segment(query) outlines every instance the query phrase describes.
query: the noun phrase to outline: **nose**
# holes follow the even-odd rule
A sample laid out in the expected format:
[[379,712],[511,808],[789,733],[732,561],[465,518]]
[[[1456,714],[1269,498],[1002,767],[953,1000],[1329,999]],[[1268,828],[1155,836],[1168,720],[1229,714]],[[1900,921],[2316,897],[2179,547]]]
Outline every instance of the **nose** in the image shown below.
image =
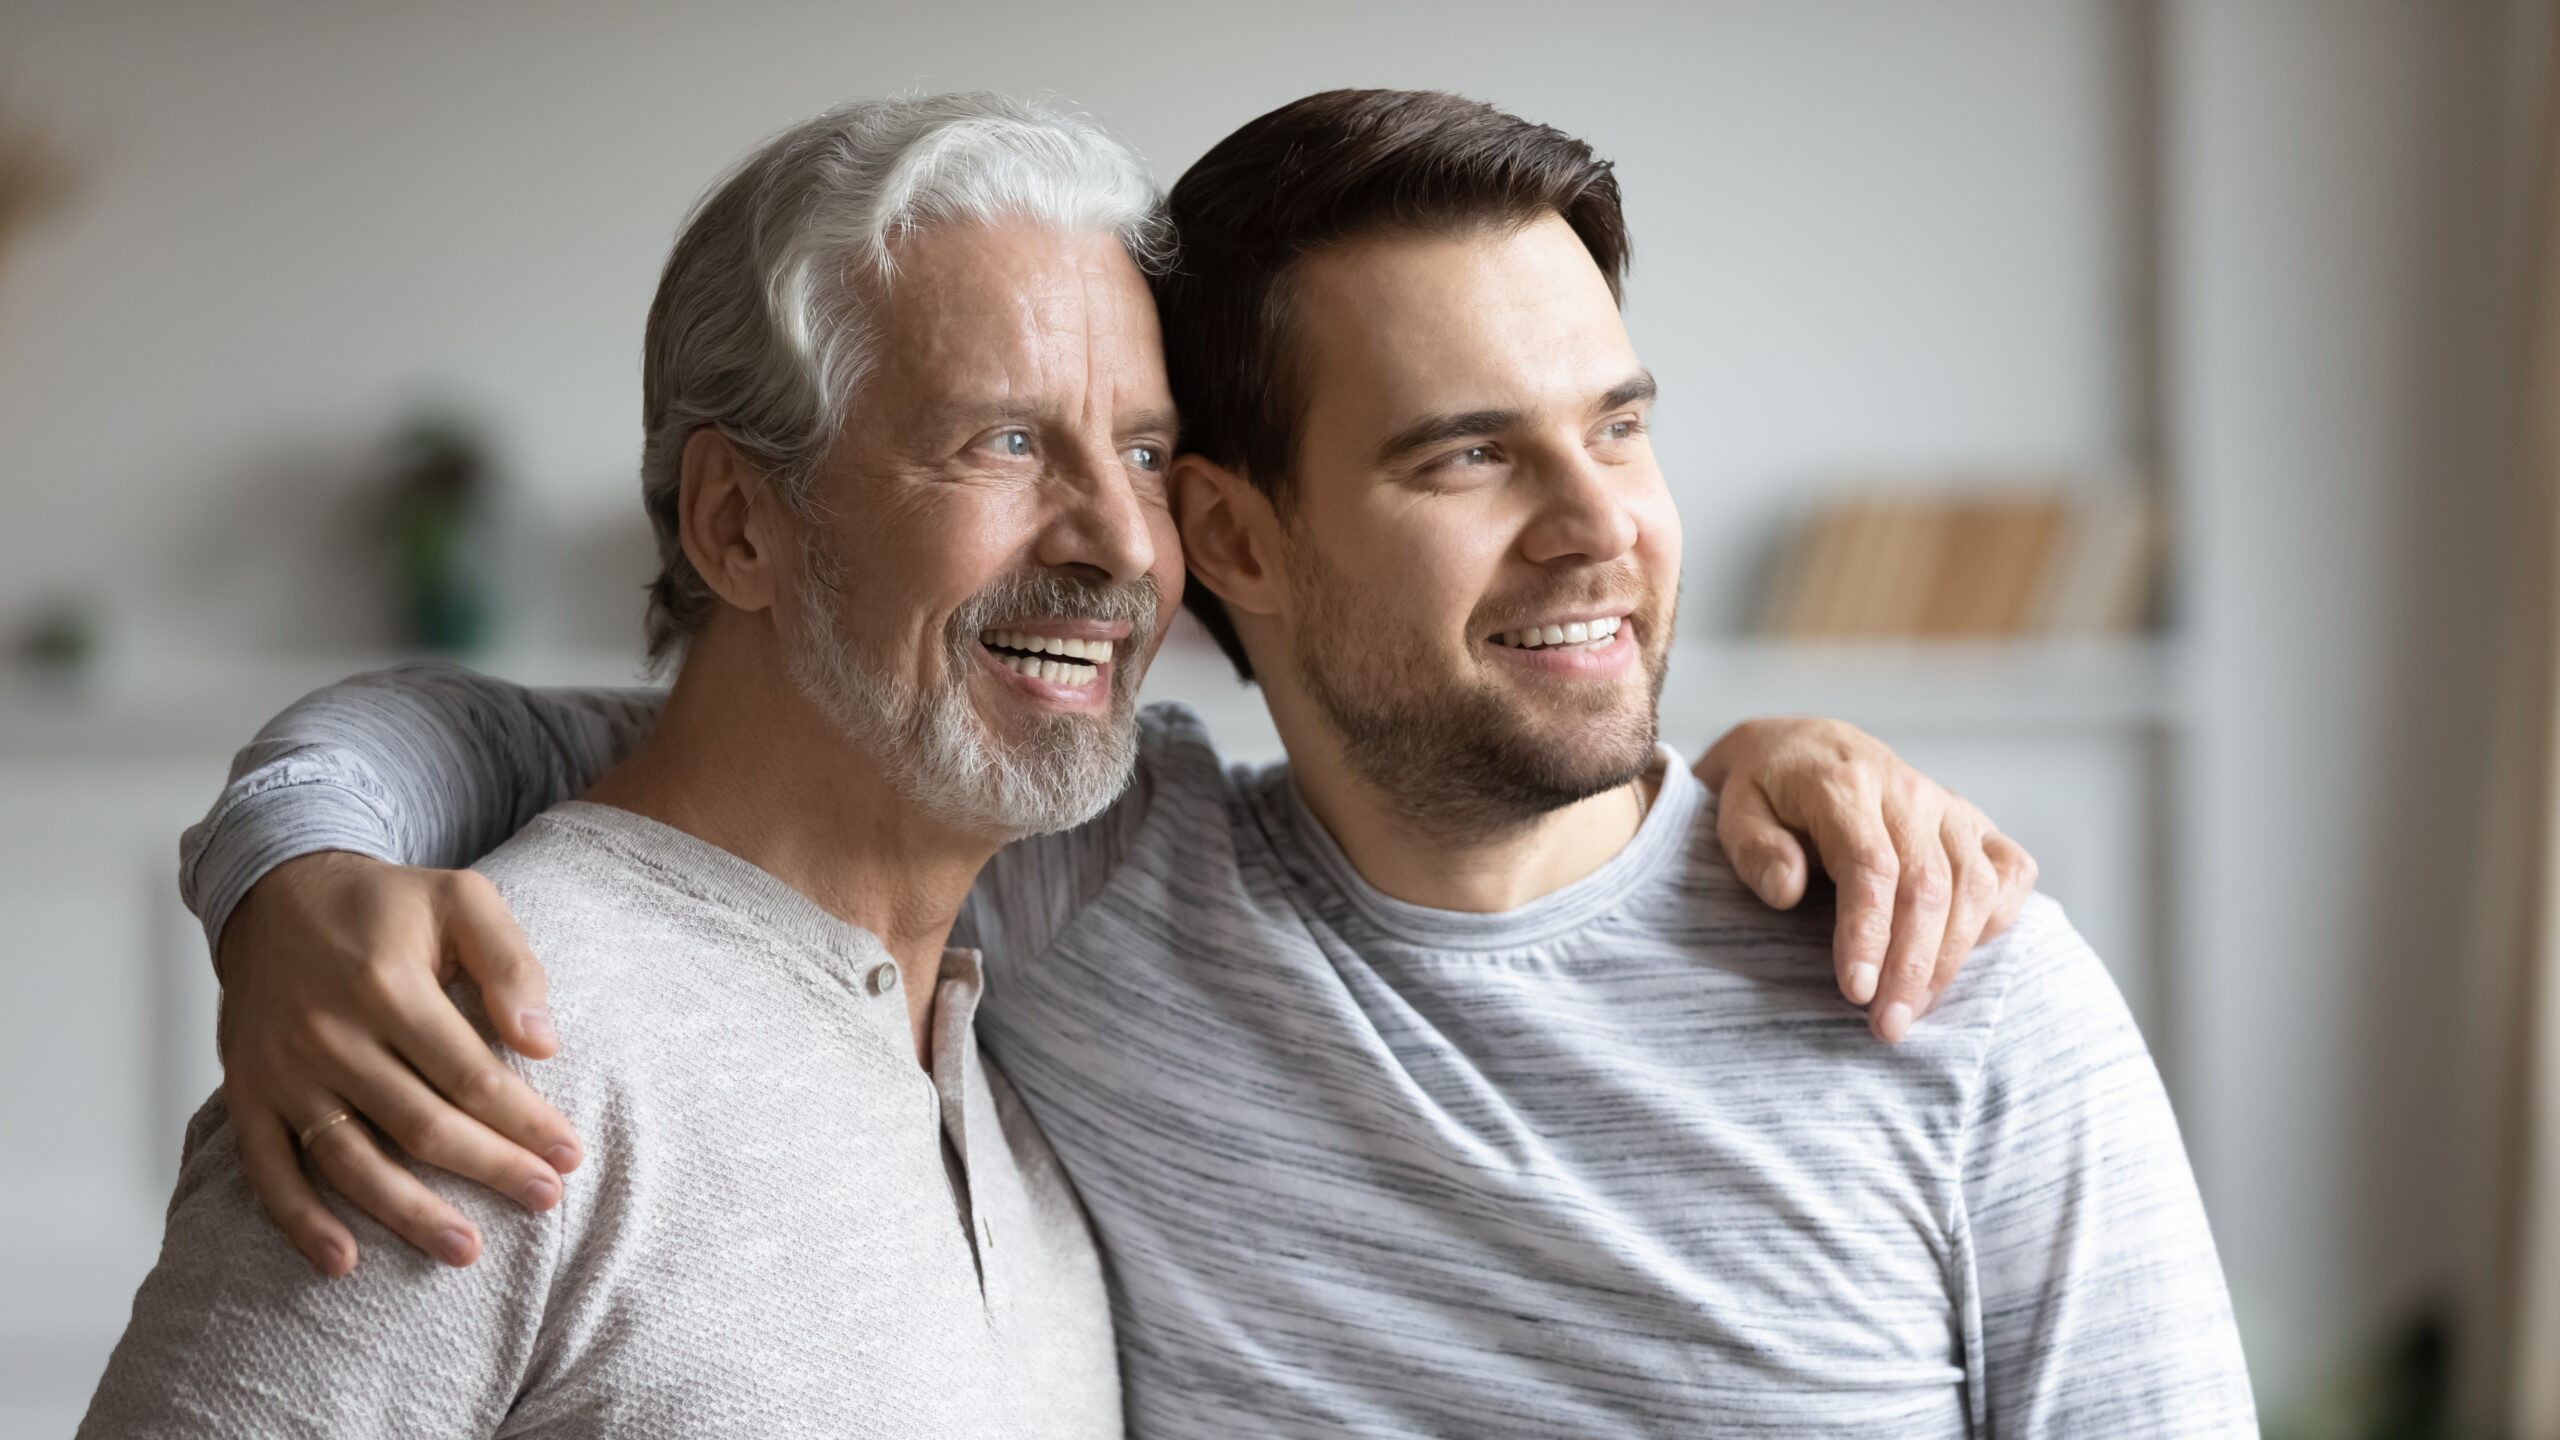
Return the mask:
[[1146,502],[1114,445],[1082,446],[1055,462],[1044,481],[1051,493],[1050,512],[1034,554],[1041,565],[1076,572],[1089,581],[1129,583],[1152,571],[1155,560],[1154,532]]
[[1536,516],[1522,537],[1527,559],[1539,564],[1567,561],[1603,563],[1619,559],[1635,547],[1643,530],[1621,487],[1612,483],[1612,473],[1578,445],[1566,448],[1540,470]]

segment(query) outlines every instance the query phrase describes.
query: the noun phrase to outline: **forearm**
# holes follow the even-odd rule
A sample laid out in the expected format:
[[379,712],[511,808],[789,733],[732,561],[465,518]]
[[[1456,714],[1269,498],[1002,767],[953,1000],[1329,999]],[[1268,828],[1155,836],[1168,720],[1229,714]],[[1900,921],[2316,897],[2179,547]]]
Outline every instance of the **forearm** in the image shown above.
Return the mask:
[[232,910],[257,879],[286,859],[320,850],[345,850],[404,864],[456,867],[472,862],[547,808],[574,796],[631,749],[654,721],[663,696],[646,690],[536,691],[446,665],[423,663],[360,676],[313,693],[277,716],[235,760],[230,781],[208,815],[181,840],[181,894],[216,943]]

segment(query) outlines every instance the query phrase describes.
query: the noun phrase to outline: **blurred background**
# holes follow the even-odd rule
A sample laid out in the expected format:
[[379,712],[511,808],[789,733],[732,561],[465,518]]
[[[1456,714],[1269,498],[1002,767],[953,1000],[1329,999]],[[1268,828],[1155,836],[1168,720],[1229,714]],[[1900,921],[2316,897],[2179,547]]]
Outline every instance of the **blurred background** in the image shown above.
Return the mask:
[[[1068,96],[1141,149],[1165,182],[1234,125],[1309,90],[1359,85],[1458,89],[1583,136],[1618,162],[1638,246],[1627,315],[1664,391],[1656,442],[1685,512],[1689,574],[1665,737],[1693,753],[1735,717],[1774,710],[1839,714],[1879,732],[2018,834],[2125,988],[2167,1076],[2221,1246],[2269,1433],[2301,1436],[2560,1435],[2560,987],[2551,958],[2553,429],[2551,5],[2545,0],[1696,0],[1676,5],[1106,3],[217,3],[15,0],[0,8],[0,1153],[0,1434],[68,1435],[154,1250],[181,1121],[216,1081],[205,943],[174,898],[175,844],[257,722],[299,693],[345,672],[432,651],[539,684],[632,681],[649,544],[636,501],[638,336],[660,262],[692,198],[757,139],[840,98],[923,86]],[[1199,702],[1241,754],[1273,747],[1258,701],[1198,649],[1169,653],[1150,688]]]

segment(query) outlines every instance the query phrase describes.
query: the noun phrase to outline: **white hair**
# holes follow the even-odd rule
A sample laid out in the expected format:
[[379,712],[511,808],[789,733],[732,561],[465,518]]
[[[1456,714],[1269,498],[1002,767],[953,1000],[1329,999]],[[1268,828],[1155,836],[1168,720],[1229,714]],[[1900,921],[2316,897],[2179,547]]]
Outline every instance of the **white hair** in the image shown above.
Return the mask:
[[779,133],[750,155],[697,205],[673,249],[650,312],[644,344],[642,494],[656,534],[662,570],[650,589],[648,630],[651,661],[665,664],[709,618],[714,598],[683,553],[677,519],[682,453],[694,430],[713,426],[794,503],[806,507],[810,483],[876,359],[876,329],[866,296],[894,282],[893,246],[901,237],[939,226],[1024,219],[1070,233],[1112,233],[1142,269],[1159,274],[1171,260],[1171,242],[1157,190],[1136,155],[1082,115],[990,93],[970,92],[850,102]]

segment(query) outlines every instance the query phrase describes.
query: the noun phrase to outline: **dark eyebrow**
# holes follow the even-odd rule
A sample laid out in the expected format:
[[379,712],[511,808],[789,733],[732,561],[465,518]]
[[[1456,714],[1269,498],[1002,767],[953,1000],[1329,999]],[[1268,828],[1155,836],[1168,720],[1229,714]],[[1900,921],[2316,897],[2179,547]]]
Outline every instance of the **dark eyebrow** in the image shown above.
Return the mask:
[[1635,375],[1615,386],[1602,397],[1597,409],[1603,413],[1631,405],[1654,400],[1657,395],[1656,381],[1649,371],[1640,371]]
[[1377,458],[1379,465],[1390,465],[1424,449],[1456,439],[1493,434],[1518,424],[1523,417],[1519,410],[1488,409],[1469,412],[1429,416],[1394,434],[1379,447]]
[[[1494,434],[1519,424],[1524,412],[1510,409],[1487,409],[1475,411],[1429,416],[1394,434],[1378,448],[1377,456],[1380,466],[1393,464],[1417,452],[1452,440]],[[1657,384],[1649,371],[1642,371],[1606,391],[1596,408],[1601,414],[1657,398]]]

